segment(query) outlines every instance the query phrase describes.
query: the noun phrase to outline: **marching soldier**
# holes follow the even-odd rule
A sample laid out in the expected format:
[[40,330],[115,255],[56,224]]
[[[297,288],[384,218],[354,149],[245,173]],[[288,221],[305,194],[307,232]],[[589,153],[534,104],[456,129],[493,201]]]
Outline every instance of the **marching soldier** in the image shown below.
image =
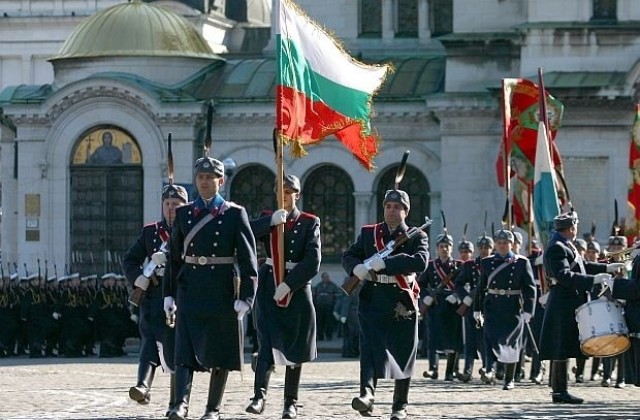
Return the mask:
[[80,277],[78,272],[73,274],[59,278],[61,282],[68,282],[67,289],[63,294],[59,305],[60,309],[56,312],[58,319],[61,319],[62,328],[61,337],[63,344],[62,345],[65,357],[81,357],[84,355],[83,350],[87,341],[92,340],[93,332],[87,319],[87,313],[82,300],[82,295],[80,289]]
[[[286,365],[285,375],[283,419],[292,419],[297,417],[298,390],[302,368],[301,364],[313,360],[317,357],[316,337],[316,313],[312,296],[311,281],[318,273],[321,258],[320,243],[320,219],[313,214],[302,212],[295,205],[301,194],[300,180],[295,176],[287,174],[284,178],[284,208],[263,216],[251,223],[256,239],[264,241],[269,257],[259,270],[259,280],[254,309],[258,342],[258,354],[254,384],[254,396],[246,411],[255,414],[263,414],[270,377],[275,365]],[[273,251],[269,245],[274,243],[275,227],[280,224],[285,224],[285,276],[282,282],[277,285],[274,273]]]
[[32,274],[26,278],[29,283],[29,287],[23,298],[21,308],[21,319],[26,325],[28,337],[29,355],[30,358],[38,358],[43,357],[43,352],[45,348],[47,332],[52,326],[51,313],[47,304],[46,294],[41,285],[41,278],[36,274]]
[[46,278],[46,291],[47,313],[49,317],[49,327],[46,336],[46,342],[45,355],[48,357],[52,357],[56,355],[53,353],[54,349],[59,349],[60,329],[60,325],[58,320],[54,317],[52,315],[56,310],[60,296],[60,290],[58,286],[57,276],[53,275]]
[[504,390],[514,389],[514,385],[516,364],[520,356],[522,348],[522,334],[527,334],[524,330],[533,315],[536,296],[536,289],[531,266],[528,259],[513,252],[514,235],[510,230],[502,229],[494,233],[495,245],[495,254],[482,260],[482,272],[477,297],[474,301],[474,319],[484,319],[486,370],[482,378],[485,383],[493,383],[495,379],[494,365],[496,361],[505,363]]
[[540,343],[540,355],[542,360],[552,360],[550,380],[552,389],[552,402],[557,403],[582,404],[583,400],[568,393],[567,374],[568,358],[584,358],[580,348],[580,342],[578,336],[578,327],[575,321],[575,310],[586,301],[586,292],[592,290],[594,284],[602,284],[612,277],[604,272],[614,272],[624,265],[620,263],[602,264],[583,261],[573,243],[576,238],[578,230],[578,218],[576,213],[572,211],[554,217],[554,227],[556,232],[551,238],[542,256],[550,289],[545,311]]
[[100,341],[99,357],[104,358],[121,356],[123,352],[122,348],[124,327],[122,316],[118,311],[118,294],[116,288],[116,273],[106,273],[101,278],[102,282],[102,286],[98,292],[89,310],[88,319],[96,324],[97,331],[97,335]]
[[257,264],[255,240],[250,226],[245,208],[223,199],[219,192],[224,180],[224,165],[218,160],[206,156],[197,160],[194,169],[194,177],[199,196],[195,201],[177,209],[170,241],[170,278],[163,281],[164,295],[164,309],[168,318],[175,316],[176,322],[175,372],[176,378],[175,404],[168,415],[171,420],[184,420],[188,413],[190,393],[194,371],[211,371],[208,399],[203,420],[218,419],[229,370],[241,370],[243,348],[238,345],[242,338],[238,322],[252,306],[257,282]]
[[462,334],[462,322],[460,317],[456,312],[460,301],[458,296],[455,292],[455,278],[458,273],[462,262],[451,258],[453,242],[452,236],[447,234],[446,225],[444,231],[436,238],[437,258],[430,261],[428,267],[419,277],[422,301],[427,307],[429,362],[429,370],[422,373],[425,378],[438,379],[439,352],[447,355],[447,361],[444,381],[452,381],[457,373],[458,354],[463,351]]
[[[418,317],[417,310],[418,290],[415,275],[425,270],[429,257],[427,234],[421,231],[411,238],[384,260],[378,254],[388,242],[406,234],[409,229],[405,222],[410,210],[410,201],[407,193],[398,189],[387,191],[383,200],[384,222],[374,225],[363,226],[357,240],[342,256],[342,263],[346,272],[364,281],[359,293],[359,317],[361,330],[360,357],[360,395],[352,400],[352,408],[364,416],[369,416],[373,409],[378,378],[395,378],[391,420],[407,419],[408,390],[415,365],[418,341]],[[376,272],[375,279],[362,262],[371,257],[371,269]]]
[[11,289],[10,284],[10,277],[2,275],[0,290],[0,325],[3,325],[0,329],[0,358],[8,357],[13,355],[16,334],[18,325],[17,321],[13,315],[13,306],[15,302],[15,298],[14,293]]
[[[170,374],[169,410],[174,405],[175,385],[174,345],[175,341],[174,329],[167,326],[163,306],[162,280],[165,274],[166,256],[161,250],[168,242],[176,208],[188,202],[188,196],[185,187],[171,184],[164,188],[161,196],[162,206],[162,219],[157,222],[145,225],[135,242],[123,256],[123,270],[132,286],[141,290],[143,294],[138,303],[139,315],[138,326],[141,338],[137,379],[137,384],[129,389],[129,397],[140,404],[148,404],[150,400],[150,390],[156,369],[159,365]],[[149,279],[143,273],[143,267],[150,262],[157,265]]]
[[542,327],[542,322],[544,318],[544,308],[543,303],[547,297],[543,297],[543,280],[541,273],[543,269],[542,262],[542,251],[539,247],[537,239],[532,239],[530,252],[528,257],[533,271],[534,279],[536,286],[536,294],[537,298],[535,302],[535,308],[533,316],[529,323],[533,337],[528,337],[527,345],[532,354],[531,360],[530,377],[530,381],[541,386],[542,382],[544,369],[537,346],[537,342],[539,339]]
[[458,314],[463,317],[464,321],[465,342],[464,351],[465,360],[463,372],[458,379],[465,383],[470,381],[472,377],[473,365],[478,353],[480,353],[483,364],[483,372],[485,368],[484,364],[485,356],[484,340],[482,326],[475,321],[472,308],[474,299],[477,294],[477,286],[479,285],[481,272],[482,260],[492,254],[494,245],[493,239],[484,234],[477,239],[476,243],[478,247],[478,257],[464,262],[459,273],[455,280],[455,288],[457,296],[461,299],[461,304],[458,309]]
[[[585,261],[590,262],[602,262],[600,256],[602,252],[600,244],[593,238],[587,242],[585,256]],[[591,357],[592,360],[591,365],[590,381],[596,381],[601,380],[600,370],[601,362],[601,357]],[[576,382],[580,384],[579,379],[584,379],[579,377],[579,375],[583,375],[584,365],[579,359],[576,361],[578,365],[576,369]],[[601,288],[598,285],[593,292],[597,296]],[[582,363],[582,369],[579,368]]]

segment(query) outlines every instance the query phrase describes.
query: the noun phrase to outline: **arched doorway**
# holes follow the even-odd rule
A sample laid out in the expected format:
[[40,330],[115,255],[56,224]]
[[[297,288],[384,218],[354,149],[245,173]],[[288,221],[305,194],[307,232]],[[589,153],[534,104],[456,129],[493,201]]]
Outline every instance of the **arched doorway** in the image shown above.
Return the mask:
[[74,148],[70,170],[71,191],[70,238],[71,250],[70,271],[79,271],[82,275],[93,274],[101,275],[106,272],[121,272],[121,257],[136,239],[142,226],[143,204],[143,174],[140,148],[130,134],[119,128],[102,126],[93,128],[81,136]]
[[342,253],[348,248],[354,237],[355,210],[354,185],[348,173],[334,165],[324,165],[314,170],[306,179],[303,186],[301,199],[303,203],[303,209],[320,217],[321,221],[321,237],[323,262],[332,263],[340,262]]
[[[405,173],[400,189],[406,191],[410,198],[411,207],[407,223],[410,226],[419,226],[423,224],[426,216],[430,216],[430,199],[429,195],[430,189],[428,182],[421,172],[411,165],[407,165]],[[399,164],[387,168],[382,174],[379,180],[377,188],[376,197],[377,220],[382,221],[384,216],[382,202],[386,191],[394,188],[395,182],[395,177]]]

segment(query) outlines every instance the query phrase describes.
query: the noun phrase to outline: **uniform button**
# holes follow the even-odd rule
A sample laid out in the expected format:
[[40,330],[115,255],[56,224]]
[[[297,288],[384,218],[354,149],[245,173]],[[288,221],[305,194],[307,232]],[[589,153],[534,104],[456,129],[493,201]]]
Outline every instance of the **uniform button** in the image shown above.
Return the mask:
[[193,246],[193,243],[190,243],[189,246]]
[[217,245],[217,242],[214,242],[213,245],[215,247],[217,247],[218,243]]
[[215,235],[219,235],[220,234],[217,230],[215,233]]
[[191,224],[191,220],[189,220],[188,219],[187,224]]
[[291,240],[291,243],[294,243],[295,241],[296,240]]
[[218,222],[219,225],[223,223],[222,222],[220,219]]
[[211,265],[211,270],[214,270],[215,266],[213,265]]
[[299,232],[297,230],[293,230],[295,231],[293,232],[297,234]]

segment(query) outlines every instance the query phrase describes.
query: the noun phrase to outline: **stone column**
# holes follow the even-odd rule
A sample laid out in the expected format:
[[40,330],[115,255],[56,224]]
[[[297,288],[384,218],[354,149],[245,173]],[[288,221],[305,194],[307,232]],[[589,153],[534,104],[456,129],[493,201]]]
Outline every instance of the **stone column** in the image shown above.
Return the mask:
[[418,37],[421,42],[429,42],[431,33],[430,34],[429,17],[429,0],[419,0],[418,7]]
[[357,191],[352,194],[355,198],[355,229],[354,228],[355,235],[354,239],[359,234],[361,226],[375,222],[371,215],[371,204],[373,196],[373,192],[369,191]]
[[394,13],[395,0],[382,0],[382,34],[383,42],[393,40],[394,36]]

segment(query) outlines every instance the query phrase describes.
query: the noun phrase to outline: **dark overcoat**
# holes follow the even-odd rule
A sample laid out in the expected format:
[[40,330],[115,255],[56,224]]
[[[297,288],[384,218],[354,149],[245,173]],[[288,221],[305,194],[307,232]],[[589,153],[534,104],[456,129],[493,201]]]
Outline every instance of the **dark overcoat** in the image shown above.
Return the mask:
[[[141,338],[141,345],[139,357],[140,362],[150,363],[154,366],[161,365],[166,369],[174,371],[174,357],[175,329],[167,327],[163,305],[162,281],[164,269],[158,269],[139,303],[139,318],[138,325]],[[125,275],[132,287],[137,278],[142,274],[144,266],[148,263],[154,253],[160,250],[165,238],[169,234],[167,224],[163,221],[158,221],[144,226],[140,234],[136,240],[124,255],[122,266]]]
[[575,319],[575,312],[578,307],[586,302],[587,292],[591,291],[593,287],[594,274],[606,272],[606,264],[587,262],[580,257],[572,242],[556,232],[549,241],[548,245],[543,254],[543,260],[549,286],[549,295],[546,306],[539,346],[541,360],[565,360],[569,358],[585,358],[580,348],[578,325]]
[[[164,296],[174,296],[177,305],[175,363],[198,370],[216,368],[231,370],[240,370],[239,328],[234,303],[237,298],[234,285],[236,270],[240,280],[240,299],[252,306],[257,284],[257,268],[255,240],[249,222],[245,208],[217,197],[215,201],[223,203],[218,207],[211,210],[213,218],[198,231],[188,243],[184,243],[189,232],[208,212],[201,198],[177,209],[170,240],[171,282],[165,282]],[[182,255],[193,257],[236,257],[236,263],[210,264],[186,263]]]
[[[320,220],[317,216],[294,208],[287,217],[284,232],[284,242],[285,262],[294,267],[285,271],[285,283],[290,287],[292,295],[287,307],[278,306],[273,298],[276,289],[272,264],[263,264],[259,271],[259,279],[254,308],[260,357],[265,357],[269,363],[292,365],[314,360],[317,356],[316,333],[316,314],[312,298],[311,281],[318,273],[321,259]],[[271,235],[275,233],[275,227],[270,227],[271,215],[266,214],[251,223],[256,239],[264,242],[269,258],[272,258],[270,242]]]
[[[360,362],[361,370],[372,370],[377,378],[386,378],[401,379],[410,378],[414,371],[418,340],[418,315],[415,309],[417,296],[412,296],[395,284],[381,284],[366,280],[359,292],[358,314],[361,328],[360,343]],[[402,245],[385,260],[386,268],[379,273],[391,276],[402,275],[415,281],[416,274],[425,270],[429,257],[427,233],[420,232]],[[378,252],[375,244],[374,233],[381,236],[385,244],[410,229],[404,223],[391,233],[386,223],[363,226],[355,243],[344,252],[342,258],[343,269],[353,277],[353,268]]]

